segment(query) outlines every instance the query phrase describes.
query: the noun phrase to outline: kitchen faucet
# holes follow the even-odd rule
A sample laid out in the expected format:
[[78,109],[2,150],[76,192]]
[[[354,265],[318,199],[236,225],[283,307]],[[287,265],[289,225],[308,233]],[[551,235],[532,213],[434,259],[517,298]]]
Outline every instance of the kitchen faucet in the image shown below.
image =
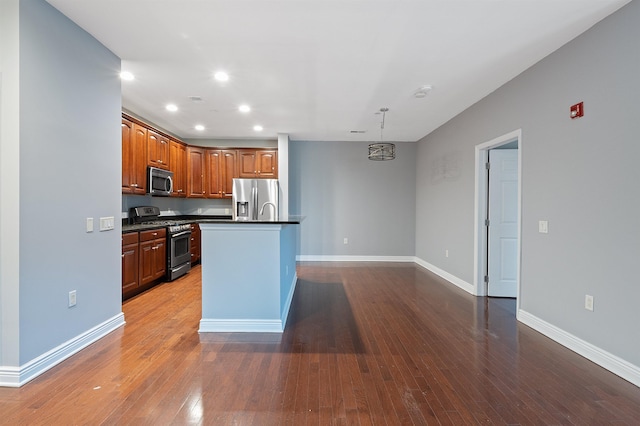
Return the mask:
[[261,216],[264,212],[264,210],[267,205],[269,205],[273,206],[274,210],[274,219],[277,219],[277,208],[275,204],[271,202],[265,202],[262,206],[259,213]]

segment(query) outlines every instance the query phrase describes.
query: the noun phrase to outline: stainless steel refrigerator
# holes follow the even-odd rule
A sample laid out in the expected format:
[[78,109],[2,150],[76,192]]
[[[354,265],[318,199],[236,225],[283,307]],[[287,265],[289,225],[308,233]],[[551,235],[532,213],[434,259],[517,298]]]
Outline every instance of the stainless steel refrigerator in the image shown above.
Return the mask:
[[250,179],[234,178],[232,192],[233,220],[238,221],[278,221],[279,201],[279,185],[277,179]]

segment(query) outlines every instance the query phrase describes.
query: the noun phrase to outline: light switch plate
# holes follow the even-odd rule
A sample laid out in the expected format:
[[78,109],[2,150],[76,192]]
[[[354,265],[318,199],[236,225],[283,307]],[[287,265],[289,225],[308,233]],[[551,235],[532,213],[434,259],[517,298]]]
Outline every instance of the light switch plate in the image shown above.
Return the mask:
[[93,232],[94,228],[94,219],[92,218],[86,218],[86,232],[88,233]]
[[540,220],[539,223],[539,233],[544,233],[544,234],[548,233],[548,221],[544,220]]
[[585,295],[585,309],[592,311],[594,310],[594,297],[590,295]]
[[114,229],[114,223],[115,225],[114,217],[112,216],[110,217],[101,217],[100,220],[100,231],[105,231]]

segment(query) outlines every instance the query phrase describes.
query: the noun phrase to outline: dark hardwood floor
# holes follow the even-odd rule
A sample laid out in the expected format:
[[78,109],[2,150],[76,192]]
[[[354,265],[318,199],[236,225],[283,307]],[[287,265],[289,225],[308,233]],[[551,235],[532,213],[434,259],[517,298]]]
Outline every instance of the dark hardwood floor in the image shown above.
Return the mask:
[[515,302],[507,299],[474,298],[414,264],[346,263],[307,263],[298,265],[299,281],[284,334],[197,333],[200,316],[200,267],[175,282],[164,284],[122,304],[127,324],[21,388],[0,388],[0,423],[15,425],[119,424],[294,425],[407,425],[411,424],[640,425],[640,389],[557,344],[515,320]]

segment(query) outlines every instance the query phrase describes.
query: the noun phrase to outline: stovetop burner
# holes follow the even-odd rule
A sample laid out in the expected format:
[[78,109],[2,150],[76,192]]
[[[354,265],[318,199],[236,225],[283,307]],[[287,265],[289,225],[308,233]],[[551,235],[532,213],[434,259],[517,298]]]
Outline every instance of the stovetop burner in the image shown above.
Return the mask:
[[166,226],[170,226],[179,224],[179,222],[174,220],[150,220],[148,221],[136,222],[136,224],[145,225],[151,225]]
[[145,225],[166,226],[170,234],[182,232],[190,229],[190,223],[186,223],[183,221],[177,220],[163,219],[159,218],[160,212],[159,208],[154,206],[142,206],[131,208],[129,217],[133,224]]

